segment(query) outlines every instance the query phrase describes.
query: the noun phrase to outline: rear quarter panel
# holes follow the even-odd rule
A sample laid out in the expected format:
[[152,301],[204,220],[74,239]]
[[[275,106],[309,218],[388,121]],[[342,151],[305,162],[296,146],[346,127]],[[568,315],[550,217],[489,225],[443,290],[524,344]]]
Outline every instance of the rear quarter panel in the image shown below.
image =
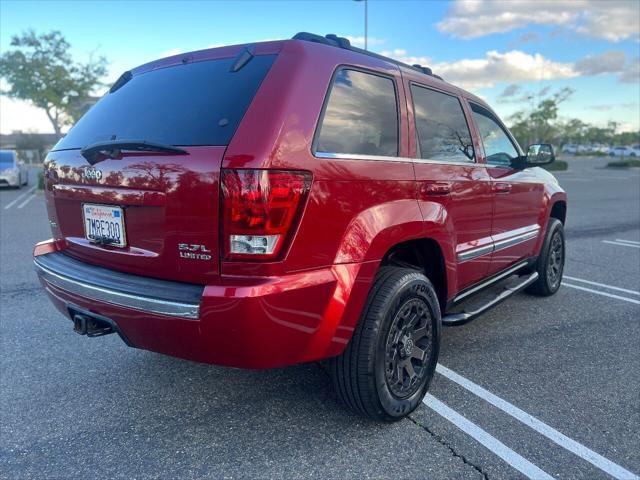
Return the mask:
[[310,147],[334,71],[343,64],[389,76],[395,80],[401,119],[400,136],[400,156],[408,157],[408,133],[406,127],[406,101],[400,73],[396,66],[376,59],[367,58],[349,51],[307,42],[293,41],[286,43],[245,117],[226,153],[223,164],[224,168],[273,168],[307,170],[313,173],[313,183],[302,219],[284,261],[262,266],[225,262],[222,268],[223,274],[246,274],[260,268],[272,274],[302,270],[335,264],[379,260],[394,242],[421,236],[423,232],[422,217],[416,201],[414,168],[411,161],[394,161],[315,158]]

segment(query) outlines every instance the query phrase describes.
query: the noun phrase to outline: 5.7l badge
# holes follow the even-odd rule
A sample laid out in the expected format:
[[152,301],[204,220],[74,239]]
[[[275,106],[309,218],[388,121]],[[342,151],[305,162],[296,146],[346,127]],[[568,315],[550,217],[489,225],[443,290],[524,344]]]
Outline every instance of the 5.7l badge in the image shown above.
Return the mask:
[[207,249],[205,245],[199,244],[195,244],[179,243],[178,246],[179,254],[180,258],[200,260],[211,260],[211,251]]

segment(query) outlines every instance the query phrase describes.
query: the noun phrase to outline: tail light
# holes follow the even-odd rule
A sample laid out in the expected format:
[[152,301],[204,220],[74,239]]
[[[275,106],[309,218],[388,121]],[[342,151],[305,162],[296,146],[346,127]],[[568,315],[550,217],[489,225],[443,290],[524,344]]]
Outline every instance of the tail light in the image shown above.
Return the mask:
[[293,231],[301,214],[311,182],[311,175],[305,172],[270,170],[239,170],[223,169],[221,182],[222,198],[224,259],[260,259],[264,260],[276,258]]

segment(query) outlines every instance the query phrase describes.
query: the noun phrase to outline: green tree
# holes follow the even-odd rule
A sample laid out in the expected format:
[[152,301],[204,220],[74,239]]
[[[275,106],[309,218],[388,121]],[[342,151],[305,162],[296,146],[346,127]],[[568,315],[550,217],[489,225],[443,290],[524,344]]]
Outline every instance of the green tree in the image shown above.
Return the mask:
[[583,143],[589,125],[579,119],[570,119],[558,125],[558,135],[561,145],[567,143]]
[[38,35],[32,29],[12,37],[11,48],[0,57],[0,76],[8,83],[9,89],[0,93],[12,98],[29,101],[35,106],[44,110],[51,123],[56,135],[61,136],[62,128],[75,122],[84,112],[86,105],[95,89],[102,84],[100,80],[106,73],[106,60],[103,56],[95,60],[91,58],[85,63],[74,62],[70,53],[70,45],[58,30]]
[[574,90],[568,87],[566,87],[553,94],[548,98],[541,99],[536,107],[529,113],[522,111],[517,112],[509,118],[512,132],[520,144],[525,147],[531,144],[543,142],[548,143],[557,143],[559,139],[557,125],[559,105],[571,96]]

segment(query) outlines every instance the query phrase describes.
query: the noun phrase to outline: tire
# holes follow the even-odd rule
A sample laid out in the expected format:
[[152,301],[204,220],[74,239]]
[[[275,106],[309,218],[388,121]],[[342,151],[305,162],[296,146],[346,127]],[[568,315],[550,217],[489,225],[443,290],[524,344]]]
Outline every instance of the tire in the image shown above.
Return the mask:
[[539,278],[525,290],[529,293],[541,296],[549,296],[555,294],[558,290],[560,286],[562,278],[566,254],[565,253],[565,243],[564,230],[562,222],[555,218],[550,218],[548,224],[542,248],[534,269],[539,273]]
[[377,274],[355,331],[344,352],[339,356],[329,360],[329,369],[335,391],[345,405],[357,413],[375,420],[391,422],[404,418],[419,406],[427,391],[436,367],[440,347],[441,325],[441,313],[436,293],[429,279],[418,271],[400,267],[382,267]]

